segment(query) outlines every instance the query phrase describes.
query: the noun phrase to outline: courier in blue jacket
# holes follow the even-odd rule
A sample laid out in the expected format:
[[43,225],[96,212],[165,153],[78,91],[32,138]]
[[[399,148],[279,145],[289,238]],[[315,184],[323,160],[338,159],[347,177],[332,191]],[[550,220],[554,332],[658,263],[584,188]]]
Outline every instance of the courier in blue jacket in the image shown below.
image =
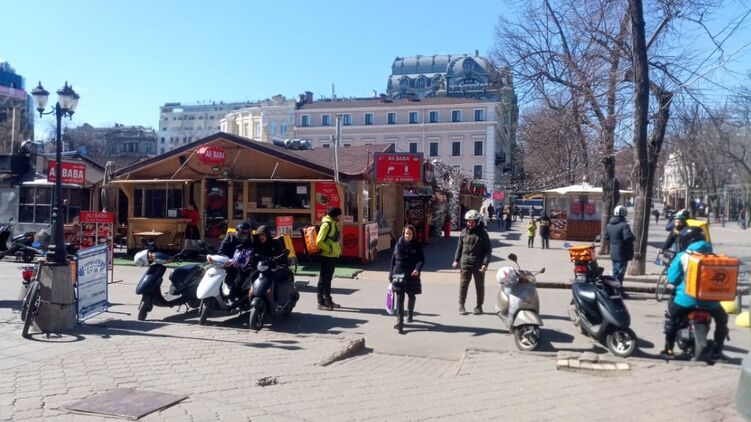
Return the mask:
[[668,270],[667,281],[675,287],[673,300],[668,304],[668,313],[665,323],[666,344],[663,355],[669,358],[673,356],[673,349],[680,322],[684,318],[694,309],[698,307],[705,309],[712,315],[716,325],[714,336],[714,348],[712,354],[712,359],[723,359],[722,351],[725,339],[728,333],[728,317],[719,302],[700,301],[686,294],[686,278],[689,257],[692,252],[705,254],[712,253],[712,245],[705,240],[704,231],[699,227],[687,227],[681,231],[678,241],[680,251],[673,260]]

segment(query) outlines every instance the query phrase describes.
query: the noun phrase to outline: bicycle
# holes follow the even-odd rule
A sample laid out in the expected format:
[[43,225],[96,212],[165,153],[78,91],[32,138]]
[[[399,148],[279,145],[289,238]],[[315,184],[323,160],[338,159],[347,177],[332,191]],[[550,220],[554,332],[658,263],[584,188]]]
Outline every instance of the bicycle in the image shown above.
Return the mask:
[[41,294],[41,283],[40,279],[41,273],[41,263],[37,263],[31,280],[29,284],[28,290],[23,300],[21,308],[20,317],[23,322],[22,337],[29,339],[29,334],[28,334],[31,324],[38,314],[42,303]]
[[669,250],[667,251],[663,251],[658,254],[656,261],[660,263],[663,267],[657,282],[655,292],[655,297],[658,302],[662,301],[668,289],[667,275],[667,271],[675,255],[674,251]]

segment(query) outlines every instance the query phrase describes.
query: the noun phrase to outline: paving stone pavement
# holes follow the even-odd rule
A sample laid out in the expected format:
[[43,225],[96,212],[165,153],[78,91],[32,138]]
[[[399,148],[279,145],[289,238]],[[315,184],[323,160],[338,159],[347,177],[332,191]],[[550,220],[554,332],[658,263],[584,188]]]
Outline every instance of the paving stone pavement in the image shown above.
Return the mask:
[[[148,332],[134,330],[131,322],[107,321],[107,327],[91,326],[81,332],[89,346],[72,352],[0,371],[0,420],[102,421],[111,419],[67,413],[62,406],[113,388],[135,388],[189,395],[187,400],[141,420],[156,421],[405,420],[496,420],[503,418],[514,420],[641,420],[738,421],[733,402],[738,375],[737,365],[691,366],[679,363],[668,364],[644,359],[629,359],[632,369],[616,376],[555,370],[556,356],[469,350],[459,360],[368,352],[323,368],[315,363],[346,343],[342,337],[279,334],[265,329],[256,334],[243,330],[168,323]],[[277,377],[278,384],[262,387],[256,381],[265,376]]]

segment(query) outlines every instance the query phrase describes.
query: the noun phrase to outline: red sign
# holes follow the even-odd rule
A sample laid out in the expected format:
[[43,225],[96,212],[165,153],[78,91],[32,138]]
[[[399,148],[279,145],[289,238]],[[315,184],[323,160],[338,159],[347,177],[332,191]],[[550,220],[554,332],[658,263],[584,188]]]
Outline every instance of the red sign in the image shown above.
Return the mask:
[[114,213],[110,212],[100,212],[84,211],[80,211],[80,223],[94,223],[109,224],[114,223]]
[[320,223],[327,212],[328,208],[335,207],[341,207],[341,202],[336,184],[334,181],[320,181],[315,183],[314,187],[315,189],[315,221]]
[[[61,162],[62,179],[62,183],[67,184],[85,185],[85,164],[79,163]],[[55,182],[56,178],[56,161],[50,159],[48,170],[48,182]]]
[[492,199],[498,201],[503,201],[505,196],[505,193],[502,191],[494,191],[492,195]]
[[293,216],[277,216],[275,220],[276,220],[276,236],[282,236],[287,234],[291,234],[293,230]]
[[201,163],[212,165],[220,165],[224,164],[226,156],[224,149],[222,147],[214,146],[202,146],[197,151],[198,158]]
[[389,183],[420,183],[422,180],[422,153],[374,153],[375,167],[375,181]]

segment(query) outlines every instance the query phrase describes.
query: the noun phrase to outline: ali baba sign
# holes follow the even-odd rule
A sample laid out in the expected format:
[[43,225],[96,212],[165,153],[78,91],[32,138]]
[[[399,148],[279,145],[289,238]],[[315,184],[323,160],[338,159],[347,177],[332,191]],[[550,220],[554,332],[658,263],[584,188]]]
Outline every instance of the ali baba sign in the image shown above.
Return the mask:
[[226,155],[224,148],[216,146],[202,146],[197,150],[197,154],[199,162],[209,165],[222,165],[225,163]]
[[422,153],[374,153],[375,167],[375,181],[385,183],[410,183],[419,184],[422,180]]
[[[62,184],[68,184],[85,185],[85,164],[79,163],[61,162]],[[48,170],[48,182],[54,183],[56,180],[56,161],[50,159]]]

